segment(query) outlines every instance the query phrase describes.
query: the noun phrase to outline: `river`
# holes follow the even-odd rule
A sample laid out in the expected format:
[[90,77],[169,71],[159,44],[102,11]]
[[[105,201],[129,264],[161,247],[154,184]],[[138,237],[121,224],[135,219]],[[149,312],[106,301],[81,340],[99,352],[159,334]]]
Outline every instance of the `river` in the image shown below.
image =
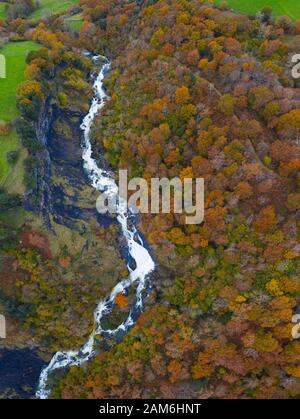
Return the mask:
[[[135,323],[143,309],[143,292],[146,287],[146,281],[155,268],[155,264],[135,224],[133,215],[127,209],[127,203],[118,198],[119,189],[115,181],[113,174],[101,168],[93,157],[93,153],[91,141],[91,127],[98,113],[104,106],[108,98],[103,85],[104,78],[111,66],[109,60],[101,56],[93,56],[93,60],[95,64],[101,59],[104,63],[94,82],[94,96],[88,113],[83,120],[81,127],[83,133],[82,152],[83,166],[92,187],[105,194],[118,197],[116,209],[117,219],[126,242],[129,256],[127,265],[130,277],[121,280],[104,300],[100,301],[94,313],[94,328],[87,341],[79,350],[63,351],[57,352],[53,357],[47,367],[43,369],[40,375],[38,389],[35,397],[42,399],[48,398],[52,392],[49,383],[49,376],[56,370],[67,368],[74,366],[79,366],[91,359],[96,353],[96,346],[95,337],[101,335],[117,335],[126,333]],[[125,293],[132,285],[136,285],[136,293],[134,303],[126,320],[115,329],[109,330],[102,328],[101,321],[113,309],[116,296],[121,293]]]

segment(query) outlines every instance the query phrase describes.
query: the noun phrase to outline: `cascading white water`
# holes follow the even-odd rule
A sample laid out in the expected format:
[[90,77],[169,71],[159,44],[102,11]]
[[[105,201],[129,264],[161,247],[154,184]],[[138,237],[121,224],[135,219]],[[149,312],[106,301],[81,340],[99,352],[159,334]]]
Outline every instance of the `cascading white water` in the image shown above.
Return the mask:
[[[117,199],[117,219],[121,226],[123,234],[126,240],[130,257],[135,261],[135,270],[128,265],[128,269],[130,273],[129,278],[121,280],[112,291],[110,295],[99,303],[94,313],[94,328],[87,341],[78,351],[73,351],[57,352],[53,357],[48,366],[41,372],[38,389],[36,393],[36,397],[42,399],[48,398],[51,392],[48,383],[49,375],[56,370],[73,366],[79,366],[92,358],[95,354],[95,336],[103,334],[104,331],[101,326],[101,319],[110,312],[113,306],[115,299],[118,294],[123,293],[133,284],[137,284],[136,291],[136,299],[134,305],[127,319],[114,330],[105,330],[106,334],[114,335],[121,331],[125,332],[134,325],[135,321],[134,316],[134,309],[141,311],[143,304],[142,293],[145,288],[148,275],[155,269],[155,264],[148,251],[144,246],[141,237],[133,223],[129,228],[127,206],[121,199]],[[89,112],[84,119],[81,128],[84,132],[83,151],[82,155],[85,169],[93,187],[100,192],[117,196],[119,191],[117,184],[110,173],[98,167],[97,163],[92,156],[92,147],[90,139],[90,133],[92,124],[97,114],[103,107],[107,99],[106,93],[103,87],[103,80],[107,72],[110,68],[110,63],[105,57],[96,56],[92,58],[94,62],[103,57],[105,63],[102,67],[94,83],[94,90],[95,94]]]

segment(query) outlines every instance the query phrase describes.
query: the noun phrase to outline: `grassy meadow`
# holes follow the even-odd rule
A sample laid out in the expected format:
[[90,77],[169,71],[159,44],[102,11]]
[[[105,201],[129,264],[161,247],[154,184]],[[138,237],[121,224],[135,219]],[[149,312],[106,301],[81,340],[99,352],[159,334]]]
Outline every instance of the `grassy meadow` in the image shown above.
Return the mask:
[[32,13],[30,17],[34,19],[38,19],[52,14],[60,13],[67,10],[73,6],[75,6],[79,4],[79,0],[39,0],[40,7]]
[[68,27],[74,31],[79,32],[82,24],[83,23],[82,14],[80,13],[66,19],[66,24],[67,22]]
[[[29,41],[23,42],[10,42],[0,49],[0,53],[4,55],[6,59],[6,74],[8,76],[4,79],[0,79],[0,122],[12,122],[18,115],[16,104],[16,94],[18,85],[24,80],[24,70],[26,66],[26,58],[28,53],[32,50],[40,48],[37,44]],[[21,146],[20,142],[14,129],[8,135],[0,136],[0,186],[5,186],[12,185],[10,189],[17,190],[22,183],[23,173],[23,167],[22,160],[25,156],[25,151]],[[12,167],[7,161],[7,152],[19,150],[19,161]]]
[[[286,15],[295,20],[300,19],[300,0],[227,0],[228,5],[233,9],[242,12],[249,14],[254,15],[265,6],[270,6],[273,8],[273,12],[274,16],[279,16]],[[223,0],[216,0],[217,5]]]
[[6,7],[7,3],[3,2],[0,2],[0,19],[5,19],[6,17]]

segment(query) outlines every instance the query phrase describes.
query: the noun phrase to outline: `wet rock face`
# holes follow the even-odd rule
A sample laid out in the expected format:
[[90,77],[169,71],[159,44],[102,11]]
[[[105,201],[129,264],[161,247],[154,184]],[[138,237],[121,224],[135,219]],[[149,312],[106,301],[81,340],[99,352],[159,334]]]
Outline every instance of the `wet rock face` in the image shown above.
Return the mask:
[[40,156],[41,166],[38,178],[38,192],[37,207],[32,209],[42,213],[46,222],[50,227],[52,222],[64,225],[74,229],[77,220],[87,221],[91,217],[96,218],[101,226],[107,226],[116,223],[112,218],[103,216],[97,213],[96,208],[97,193],[93,188],[89,186],[88,180],[83,168],[81,143],[82,139],[82,133],[80,126],[83,117],[82,113],[77,110],[65,109],[60,108],[56,105],[51,105],[49,100],[42,115],[38,131],[39,141],[45,146]]
[[81,136],[80,124],[83,116],[78,113],[74,113],[63,111],[54,105],[52,115],[52,123],[49,130],[47,141],[47,145],[51,161],[55,165],[57,170],[64,176],[71,178],[73,177],[78,181],[82,183],[83,179],[82,161]]
[[14,350],[10,349],[0,349],[0,369],[1,373],[0,378],[0,391],[1,397],[14,399],[25,398],[30,398],[34,396],[39,377],[40,371],[45,363],[33,350],[29,349]]

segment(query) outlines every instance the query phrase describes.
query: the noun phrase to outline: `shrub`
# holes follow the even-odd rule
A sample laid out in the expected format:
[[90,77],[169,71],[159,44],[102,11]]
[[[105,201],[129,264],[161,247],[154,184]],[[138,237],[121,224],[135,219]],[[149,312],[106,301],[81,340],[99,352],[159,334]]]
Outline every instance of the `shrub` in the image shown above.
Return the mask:
[[15,164],[17,162],[19,154],[18,151],[9,151],[6,156],[7,158],[7,162],[10,164]]

